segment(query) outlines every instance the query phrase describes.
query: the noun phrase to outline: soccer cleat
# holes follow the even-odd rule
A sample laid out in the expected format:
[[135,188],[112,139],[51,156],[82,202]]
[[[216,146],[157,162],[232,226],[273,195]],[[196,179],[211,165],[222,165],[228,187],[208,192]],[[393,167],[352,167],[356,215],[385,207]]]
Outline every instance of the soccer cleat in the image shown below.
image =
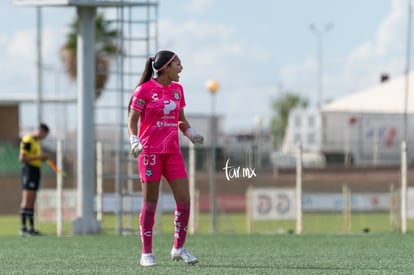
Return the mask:
[[171,256],[172,260],[178,261],[180,260],[184,260],[185,263],[190,264],[195,264],[199,262],[199,261],[196,257],[192,256],[184,247],[179,249],[173,248],[171,251]]
[[19,233],[20,236],[25,237],[29,237],[30,235],[28,230],[26,229],[21,229]]
[[39,231],[33,230],[22,229],[20,232],[20,236],[25,237],[31,237],[38,236],[42,236],[42,235]]
[[28,231],[29,236],[42,236],[42,234],[40,232],[33,229]]
[[142,254],[141,257],[140,261],[140,265],[144,267],[152,266],[156,266],[157,264],[153,255],[151,254],[153,253],[150,253],[146,254]]

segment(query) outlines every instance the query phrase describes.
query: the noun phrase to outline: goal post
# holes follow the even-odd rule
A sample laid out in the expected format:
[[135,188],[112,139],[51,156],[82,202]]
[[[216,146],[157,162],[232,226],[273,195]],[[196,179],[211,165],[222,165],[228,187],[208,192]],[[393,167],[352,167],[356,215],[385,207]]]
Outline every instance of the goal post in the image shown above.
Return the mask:
[[303,180],[302,171],[302,146],[300,142],[297,144],[296,153],[296,205],[296,233],[298,234],[302,234],[303,229],[302,208],[302,184]]
[[[56,207],[57,211],[56,209],[57,232],[57,236],[62,236],[63,232],[63,177],[62,173],[56,173],[56,179],[57,183],[56,192],[56,201],[57,199]],[[63,167],[63,151],[62,140],[58,140],[57,143],[57,165],[61,170]]]

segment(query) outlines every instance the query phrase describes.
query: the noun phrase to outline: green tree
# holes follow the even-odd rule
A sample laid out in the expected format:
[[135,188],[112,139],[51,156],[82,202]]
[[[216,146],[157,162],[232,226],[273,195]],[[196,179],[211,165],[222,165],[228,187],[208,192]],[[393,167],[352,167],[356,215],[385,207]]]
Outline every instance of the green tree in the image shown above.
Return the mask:
[[282,144],[286,129],[288,120],[289,113],[293,108],[298,107],[308,107],[308,100],[293,92],[288,92],[279,97],[272,101],[272,109],[273,113],[271,121],[271,129],[274,142],[274,147],[277,148]]
[[[103,13],[98,13],[95,18],[95,67],[96,71],[95,88],[95,98],[98,98],[101,94],[106,84],[109,77],[110,58],[117,54],[119,50],[116,44],[116,39],[118,35],[117,29],[111,28],[110,22],[104,19]],[[61,60],[70,79],[76,80],[77,74],[77,35],[79,27],[79,19],[77,16],[70,25],[70,30],[67,35],[66,40],[60,51]]]

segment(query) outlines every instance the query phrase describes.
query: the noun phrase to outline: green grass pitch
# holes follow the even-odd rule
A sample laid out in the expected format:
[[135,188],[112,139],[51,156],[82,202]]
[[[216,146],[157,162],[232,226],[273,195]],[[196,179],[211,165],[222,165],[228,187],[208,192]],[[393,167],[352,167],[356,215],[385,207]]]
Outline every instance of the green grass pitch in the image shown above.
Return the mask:
[[[329,234],[339,234],[344,233],[343,216],[339,213],[306,213],[303,217],[303,227],[304,233],[320,234],[324,233]],[[371,233],[388,233],[392,231],[390,223],[390,217],[388,213],[353,213],[351,221],[352,228],[350,233],[361,233],[364,229],[368,228]],[[247,233],[247,226],[246,215],[243,213],[221,213],[218,217],[217,221],[218,233],[232,233],[240,234]],[[291,220],[280,220],[278,221],[257,221],[253,223],[252,229],[254,233],[260,233],[271,234],[291,231],[295,229],[295,221]],[[0,236],[15,236],[18,232],[20,221],[19,215],[10,215],[8,216],[0,216]],[[163,233],[173,233],[173,214],[167,213],[162,216],[160,223],[156,220],[156,231]],[[211,221],[209,213],[201,213],[198,219],[198,226],[197,233],[208,234],[211,232]],[[114,234],[115,217],[109,214],[104,216],[103,222],[102,226],[106,235]],[[37,226],[42,232],[48,235],[56,235],[56,224],[52,222],[41,222]],[[63,225],[64,235],[71,235],[72,222],[65,222]],[[132,215],[132,226],[136,231],[138,228],[138,214]],[[128,227],[130,216],[125,216],[123,220],[125,227]],[[408,220],[408,229],[414,228],[414,220]]]
[[49,236],[22,238],[18,237],[0,237],[0,274],[170,274],[320,274],[414,274],[414,262],[412,258],[412,249],[414,241],[414,234],[403,235],[394,233],[376,234],[352,234],[348,235],[328,234],[306,234],[302,235],[284,234],[265,235],[261,234],[201,234],[189,236],[186,245],[189,250],[200,259],[200,263],[194,266],[187,265],[182,262],[172,262],[169,255],[172,243],[172,235],[163,233],[154,236],[154,252],[159,266],[143,268],[138,263],[140,246],[138,236],[93,236],[59,237]]
[[[353,215],[353,229],[351,233],[343,234],[341,215],[306,215],[305,220],[305,233],[301,235],[289,234],[279,234],[275,232],[288,232],[295,224],[291,221],[269,222],[256,222],[254,227],[256,234],[245,234],[245,216],[240,214],[221,215],[219,219],[219,234],[209,234],[209,215],[200,215],[199,234],[189,236],[186,245],[190,252],[200,259],[200,263],[191,267],[181,262],[172,262],[169,255],[173,239],[172,215],[166,214],[163,218],[160,233],[154,236],[154,252],[159,266],[144,268],[139,266],[140,240],[138,235],[116,236],[113,230],[114,216],[105,216],[104,222],[105,231],[99,236],[78,236],[70,237],[70,223],[65,224],[65,237],[55,237],[56,228],[54,223],[40,223],[39,228],[47,235],[40,237],[23,238],[17,236],[19,216],[0,216],[0,274],[175,274],[338,274],[414,274],[414,263],[412,256],[414,237],[413,231],[405,235],[390,232],[389,216],[385,214]],[[370,233],[364,234],[360,229],[370,227]],[[409,228],[413,227],[412,220],[409,220]]]

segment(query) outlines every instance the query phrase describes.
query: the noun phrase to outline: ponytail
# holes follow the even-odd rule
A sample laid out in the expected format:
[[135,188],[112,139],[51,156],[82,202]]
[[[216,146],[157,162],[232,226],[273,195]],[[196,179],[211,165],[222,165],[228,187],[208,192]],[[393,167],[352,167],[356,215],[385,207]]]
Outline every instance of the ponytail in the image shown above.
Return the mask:
[[153,57],[149,57],[146,62],[144,70],[141,76],[141,78],[139,82],[136,86],[137,87],[143,83],[149,81],[151,78],[154,72],[152,64],[153,60],[154,60]]
[[[140,80],[136,86],[136,88],[145,82],[149,81],[152,77],[156,78],[161,74],[162,74],[163,69],[167,66],[173,61],[176,56],[177,55],[173,52],[171,51],[167,51],[163,50],[165,51],[160,51],[153,57],[149,57],[146,62],[144,70],[141,76]],[[130,111],[133,98],[131,96],[131,98],[128,105],[128,114]]]
[[[143,83],[149,81],[151,78],[153,74],[153,66],[152,68],[153,57],[149,57],[146,61],[144,70],[141,76],[141,78],[139,82],[136,86],[135,89]],[[133,98],[131,95],[131,97],[128,104],[128,115],[130,112]]]

